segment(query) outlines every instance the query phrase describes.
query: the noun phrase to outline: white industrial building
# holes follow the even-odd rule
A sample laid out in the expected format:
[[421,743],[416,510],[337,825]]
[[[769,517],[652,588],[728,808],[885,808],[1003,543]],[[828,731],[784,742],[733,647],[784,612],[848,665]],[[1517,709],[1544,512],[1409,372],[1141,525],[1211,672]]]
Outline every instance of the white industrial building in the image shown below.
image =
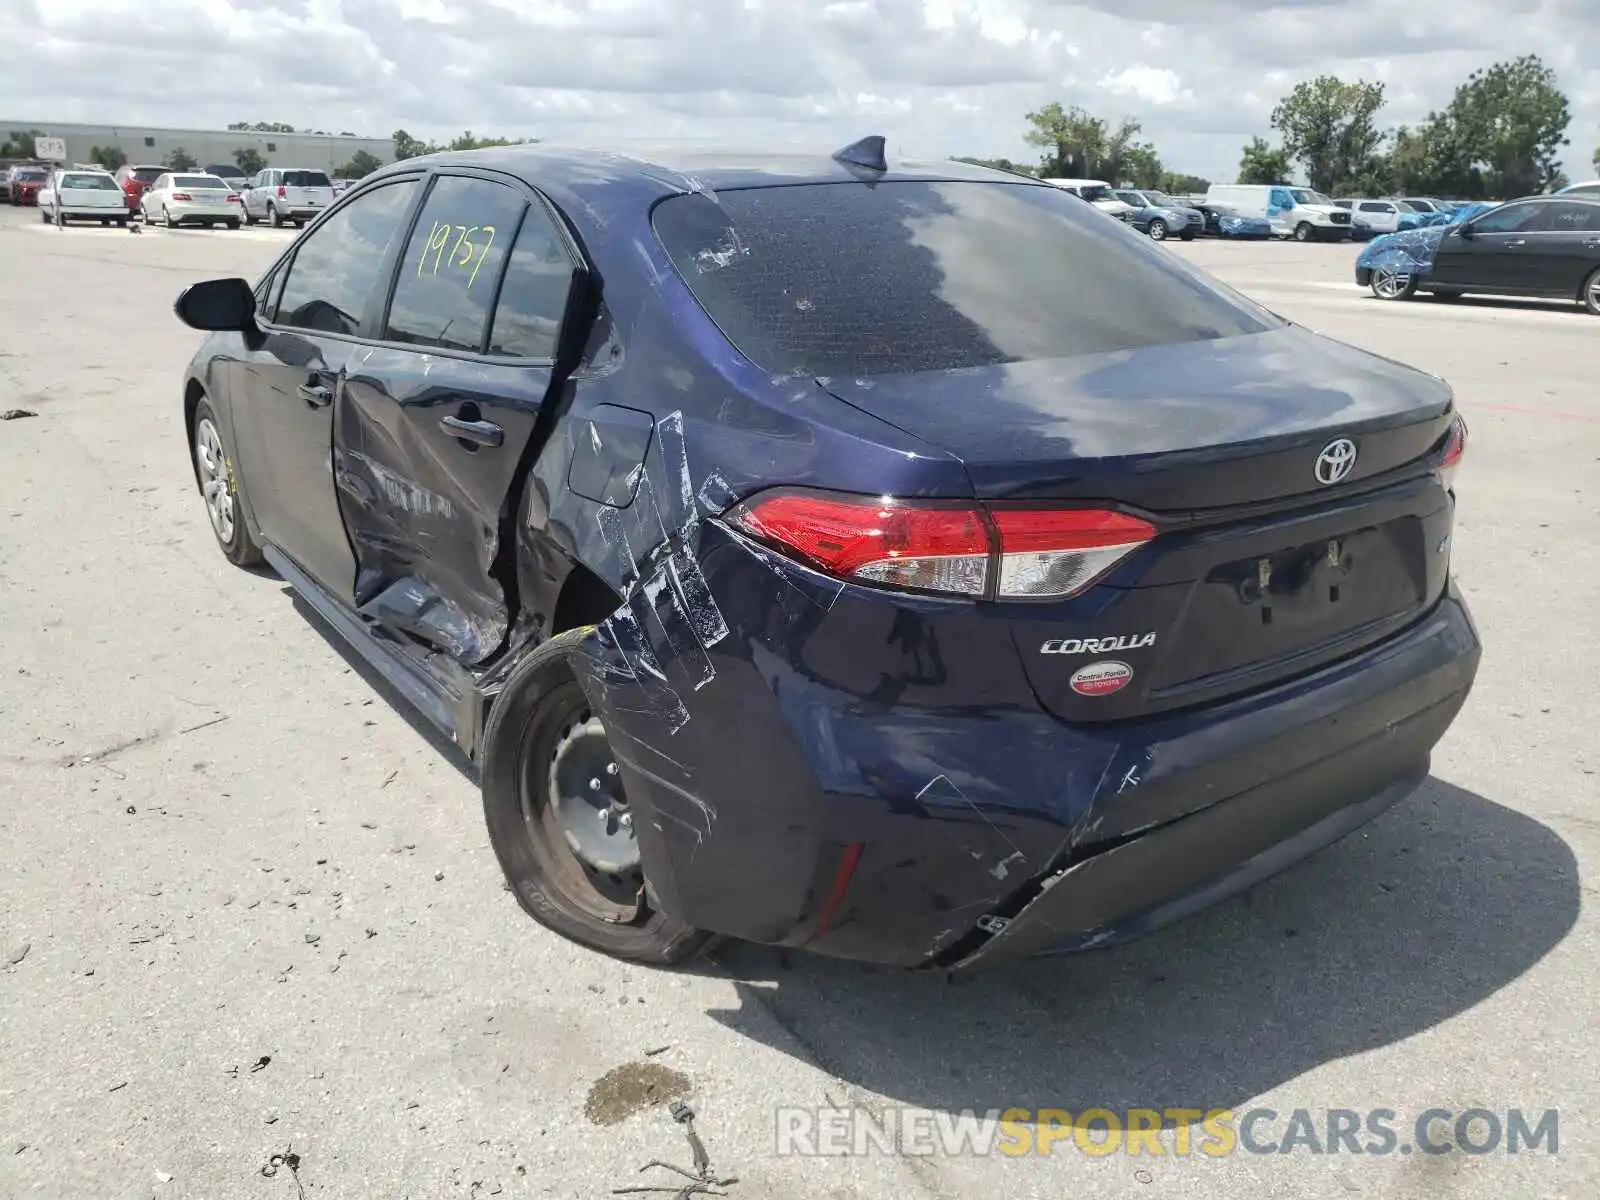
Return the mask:
[[13,133],[36,133],[65,141],[65,162],[87,163],[94,147],[116,147],[126,154],[129,163],[160,165],[171,152],[181,148],[201,165],[233,163],[235,150],[252,147],[270,167],[320,169],[331,173],[346,164],[359,151],[364,150],[386,163],[395,157],[392,139],[323,134],[179,129],[155,127],[77,124],[32,120],[0,119],[0,143]]

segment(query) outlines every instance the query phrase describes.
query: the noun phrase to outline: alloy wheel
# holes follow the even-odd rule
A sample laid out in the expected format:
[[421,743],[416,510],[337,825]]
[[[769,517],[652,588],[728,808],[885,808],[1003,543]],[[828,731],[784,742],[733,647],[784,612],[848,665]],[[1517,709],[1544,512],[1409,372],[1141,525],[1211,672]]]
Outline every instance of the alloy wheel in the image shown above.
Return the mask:
[[1395,300],[1405,297],[1410,287],[1412,278],[1409,271],[1401,271],[1389,266],[1374,268],[1372,279],[1372,289],[1379,297],[1389,300]]
[[235,518],[232,476],[218,432],[210,419],[203,417],[196,425],[194,448],[195,459],[201,478],[202,491],[211,523],[217,538],[226,545],[233,541],[235,529]]

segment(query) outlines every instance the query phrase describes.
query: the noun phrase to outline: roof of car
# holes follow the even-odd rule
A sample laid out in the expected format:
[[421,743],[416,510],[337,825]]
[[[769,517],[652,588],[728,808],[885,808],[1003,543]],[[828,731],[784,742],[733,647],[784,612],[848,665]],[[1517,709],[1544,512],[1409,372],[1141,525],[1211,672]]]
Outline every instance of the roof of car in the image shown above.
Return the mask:
[[[535,185],[548,180],[625,183],[630,179],[683,191],[859,180],[870,174],[837,161],[828,153],[785,153],[692,149],[668,145],[633,146],[625,150],[602,150],[545,143],[532,143],[461,152],[446,152],[393,164],[391,169],[422,164],[472,165],[501,170]],[[947,159],[889,159],[883,179],[1028,181],[1027,177]]]

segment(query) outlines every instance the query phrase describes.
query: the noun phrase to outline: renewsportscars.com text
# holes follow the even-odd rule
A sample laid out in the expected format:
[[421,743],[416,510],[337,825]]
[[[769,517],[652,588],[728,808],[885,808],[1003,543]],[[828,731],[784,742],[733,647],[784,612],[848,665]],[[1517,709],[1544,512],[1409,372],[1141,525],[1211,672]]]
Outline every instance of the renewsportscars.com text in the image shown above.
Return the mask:
[[1226,1108],[1086,1109],[1076,1113],[1051,1108],[948,1112],[892,1107],[873,1114],[857,1108],[783,1107],[775,1111],[775,1150],[778,1155],[838,1157],[875,1154],[929,1156],[1045,1155],[1067,1152],[1096,1156],[1119,1155],[1162,1157],[1307,1154],[1324,1155],[1559,1154],[1559,1109],[1429,1109],[1407,1116],[1388,1108],[1295,1109],[1286,1113],[1262,1107],[1241,1111]]

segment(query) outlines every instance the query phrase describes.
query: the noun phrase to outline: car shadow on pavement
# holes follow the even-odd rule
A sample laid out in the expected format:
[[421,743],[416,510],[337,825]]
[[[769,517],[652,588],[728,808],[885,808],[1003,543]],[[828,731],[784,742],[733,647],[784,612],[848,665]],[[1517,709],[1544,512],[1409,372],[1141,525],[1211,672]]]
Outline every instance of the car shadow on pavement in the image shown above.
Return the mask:
[[1548,297],[1534,298],[1521,298],[1480,295],[1469,295],[1445,298],[1432,294],[1420,293],[1414,298],[1439,307],[1452,307],[1470,310],[1494,310],[1566,314],[1576,319],[1593,320],[1592,316],[1580,305],[1574,301]]
[[794,1041],[777,1034],[774,1049],[812,1059],[835,1076],[894,1102],[932,1110],[1194,1108],[1236,1107],[1321,1064],[1400,1041],[1464,1012],[1523,975],[1564,938],[1580,912],[1580,881],[1574,854],[1559,835],[1536,820],[1432,777],[1416,794],[1361,831],[1240,897],[1134,943],[1079,955],[1040,959],[966,979],[874,968],[750,945],[727,945],[714,961],[736,981],[743,1007],[708,1015],[754,1039],[774,1041],[772,1016]]

